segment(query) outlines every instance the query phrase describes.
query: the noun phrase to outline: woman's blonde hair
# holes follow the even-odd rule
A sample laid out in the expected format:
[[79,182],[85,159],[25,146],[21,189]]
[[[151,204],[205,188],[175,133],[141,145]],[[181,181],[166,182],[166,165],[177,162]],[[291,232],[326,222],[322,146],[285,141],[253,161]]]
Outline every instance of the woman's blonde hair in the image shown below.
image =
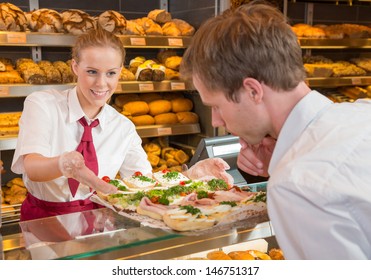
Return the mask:
[[224,91],[228,100],[238,101],[237,91],[242,87],[243,80],[247,77],[253,78],[267,85],[276,90],[289,90],[294,88],[305,79],[305,71],[303,66],[301,49],[296,36],[288,24],[285,16],[276,8],[265,3],[256,3],[252,2],[237,9],[210,19],[205,22],[196,33],[192,40],[191,46],[186,51],[182,59],[181,72],[183,78],[191,78],[196,75],[210,91],[219,90]]
[[107,31],[100,27],[97,27],[97,29],[92,30],[79,36],[76,41],[72,49],[72,57],[78,64],[80,59],[81,51],[87,48],[94,47],[110,47],[116,50],[121,53],[122,59],[122,64],[124,63],[126,52],[120,39],[111,32]]

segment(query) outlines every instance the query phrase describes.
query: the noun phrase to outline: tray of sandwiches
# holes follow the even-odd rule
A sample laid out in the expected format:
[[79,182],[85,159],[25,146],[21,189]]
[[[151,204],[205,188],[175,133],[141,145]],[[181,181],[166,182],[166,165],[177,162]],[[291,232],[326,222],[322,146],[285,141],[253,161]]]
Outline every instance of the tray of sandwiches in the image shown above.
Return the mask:
[[138,172],[126,178],[120,179],[111,179],[106,176],[101,179],[116,186],[119,191],[115,194],[105,195],[99,192],[91,197],[93,201],[112,209],[122,215],[140,222],[144,226],[159,228],[185,233],[204,233],[209,230],[223,229],[239,221],[248,219],[252,217],[266,216],[266,191],[253,191],[248,187],[239,187],[227,184],[224,180],[210,177],[198,180],[191,180],[179,172],[165,169],[148,175],[144,175]]

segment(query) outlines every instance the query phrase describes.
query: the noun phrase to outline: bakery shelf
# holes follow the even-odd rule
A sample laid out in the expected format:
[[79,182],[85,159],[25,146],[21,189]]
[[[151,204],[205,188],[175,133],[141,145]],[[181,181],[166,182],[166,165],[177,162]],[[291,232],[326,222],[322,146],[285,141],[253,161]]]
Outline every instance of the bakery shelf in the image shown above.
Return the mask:
[[[7,46],[34,46],[47,47],[45,46],[54,47],[72,47],[76,40],[77,36],[71,34],[53,33],[29,32],[4,32],[0,32],[0,45]],[[192,36],[146,36],[124,35],[118,35],[126,48],[184,48],[188,47],[191,41]]]
[[300,45],[302,49],[344,49],[351,48],[362,49],[362,48],[366,49],[370,49],[371,47],[371,38],[356,38],[334,39],[330,39],[322,38],[324,39],[308,38],[299,38]]
[[138,133],[140,137],[144,138],[151,137],[166,136],[175,135],[194,134],[199,133],[201,132],[200,127],[201,126],[197,123],[198,124],[185,124],[163,125],[140,126],[136,127]]
[[17,136],[0,136],[0,151],[9,150],[14,150],[16,148],[17,140]]
[[[115,93],[130,93],[151,92],[155,91],[158,92],[179,91],[190,90],[194,90],[193,83],[177,80],[173,80],[171,81],[167,80],[165,81],[157,82],[147,81],[149,82],[131,81],[125,81],[119,82],[118,86]],[[40,85],[30,84],[0,84],[0,97],[23,97],[28,95],[35,91],[42,91],[50,89],[65,90],[74,86],[74,83],[69,83],[65,84],[44,84]]]
[[350,77],[346,77],[326,78],[307,78],[306,80],[307,84],[311,87],[320,87],[324,88],[326,87],[331,88],[335,87],[348,86],[366,86],[371,84],[371,76],[354,76]]
[[[157,125],[141,126],[135,127],[140,137],[144,138],[151,137],[165,136],[174,135],[193,134],[200,133],[201,131],[199,123],[194,124],[185,124],[163,125]],[[0,136],[0,151],[7,150],[12,150],[16,148],[17,140],[17,136]]]
[[1,212],[2,224],[7,224],[11,223],[18,222],[20,218],[20,210],[21,204],[11,205],[4,205],[4,203],[1,207]]

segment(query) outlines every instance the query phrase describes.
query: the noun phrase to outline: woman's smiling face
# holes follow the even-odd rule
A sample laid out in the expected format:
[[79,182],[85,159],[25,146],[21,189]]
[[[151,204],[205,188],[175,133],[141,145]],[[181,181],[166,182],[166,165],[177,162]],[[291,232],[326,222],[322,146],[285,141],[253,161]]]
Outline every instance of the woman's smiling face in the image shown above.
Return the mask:
[[113,94],[117,87],[122,67],[122,56],[120,52],[110,47],[89,47],[81,51],[80,56],[79,63],[72,59],[72,68],[77,77],[77,93],[80,104],[83,110],[88,117],[93,118],[98,114],[101,108],[105,105],[107,101]]

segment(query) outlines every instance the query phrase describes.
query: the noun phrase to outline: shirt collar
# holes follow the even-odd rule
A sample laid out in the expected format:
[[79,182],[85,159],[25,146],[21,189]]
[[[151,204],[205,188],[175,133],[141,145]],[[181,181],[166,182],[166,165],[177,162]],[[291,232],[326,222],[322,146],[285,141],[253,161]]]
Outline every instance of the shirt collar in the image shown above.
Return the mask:
[[[69,123],[73,123],[76,122],[83,117],[87,118],[86,117],[84,112],[82,109],[79,101],[77,95],[76,87],[75,87],[70,90],[69,89],[68,97],[69,117]],[[105,104],[100,112],[95,119],[99,119],[99,125],[102,129],[103,130],[105,126],[105,118],[106,114],[103,112],[108,109],[107,108],[108,104]],[[87,119],[88,123],[90,123],[90,119]]]
[[334,103],[333,102],[318,92],[316,91],[312,91],[309,93],[300,100],[290,113],[281,130],[279,134],[275,148],[273,153],[271,159],[269,166],[268,173],[271,174],[284,154],[285,154],[294,143],[299,136],[305,129],[315,118],[319,116],[321,111],[331,104]]

